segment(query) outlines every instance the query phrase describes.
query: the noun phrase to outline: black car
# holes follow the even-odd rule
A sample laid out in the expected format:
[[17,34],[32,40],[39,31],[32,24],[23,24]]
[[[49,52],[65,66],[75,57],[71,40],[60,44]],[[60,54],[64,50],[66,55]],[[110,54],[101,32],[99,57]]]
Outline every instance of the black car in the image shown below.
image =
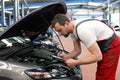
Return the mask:
[[[58,43],[52,39],[50,37],[48,33],[47,34],[48,29],[51,24],[51,21],[54,16],[59,13],[67,14],[66,13],[67,11],[65,3],[61,2],[55,2],[53,3],[49,3],[49,4],[37,9],[38,10],[33,11],[17,22],[12,25],[13,26],[7,27],[4,31],[0,31],[0,80],[82,80],[82,76],[80,70],[77,66],[73,68],[71,68],[64,63],[64,60],[57,56],[55,55],[60,51],[68,52],[59,48],[58,47]],[[0,29],[1,30],[3,30],[4,29]]]

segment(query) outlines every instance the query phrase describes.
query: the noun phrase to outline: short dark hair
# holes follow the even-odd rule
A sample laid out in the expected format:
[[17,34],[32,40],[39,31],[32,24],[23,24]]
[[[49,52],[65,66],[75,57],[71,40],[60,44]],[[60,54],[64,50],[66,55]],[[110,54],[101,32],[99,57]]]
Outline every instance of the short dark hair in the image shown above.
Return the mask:
[[53,19],[51,25],[54,27],[57,22],[61,25],[63,25],[63,27],[66,21],[70,22],[69,18],[64,14],[57,14]]

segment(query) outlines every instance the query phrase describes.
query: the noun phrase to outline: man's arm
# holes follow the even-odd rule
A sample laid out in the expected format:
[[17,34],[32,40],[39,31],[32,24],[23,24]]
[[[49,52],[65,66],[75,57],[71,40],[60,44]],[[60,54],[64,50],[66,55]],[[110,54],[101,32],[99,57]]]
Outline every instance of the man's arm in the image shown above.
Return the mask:
[[81,65],[82,64],[87,64],[99,61],[102,59],[102,54],[98,45],[97,42],[95,42],[87,49],[89,50],[91,54],[86,57],[82,59],[77,60],[76,63],[77,64]]
[[73,58],[78,56],[81,52],[81,45],[79,40],[73,40],[73,44],[74,48],[69,54],[68,52],[67,58]]
[[91,54],[86,57],[79,59],[76,60],[72,59],[68,59],[66,60],[66,64],[71,67],[78,65],[88,64],[96,62],[102,59],[102,54],[97,43],[98,42],[94,42],[88,49],[89,50]]

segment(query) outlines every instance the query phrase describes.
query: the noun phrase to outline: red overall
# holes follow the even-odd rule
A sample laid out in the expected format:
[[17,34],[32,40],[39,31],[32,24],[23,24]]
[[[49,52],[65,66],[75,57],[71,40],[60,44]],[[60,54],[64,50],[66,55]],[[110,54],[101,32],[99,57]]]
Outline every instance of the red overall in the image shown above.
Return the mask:
[[103,58],[103,59],[96,64],[98,64],[97,69],[96,76],[96,80],[115,80],[116,75],[116,71],[118,64],[120,52],[120,39],[116,36],[109,45],[109,47],[108,51],[104,52],[102,50]]

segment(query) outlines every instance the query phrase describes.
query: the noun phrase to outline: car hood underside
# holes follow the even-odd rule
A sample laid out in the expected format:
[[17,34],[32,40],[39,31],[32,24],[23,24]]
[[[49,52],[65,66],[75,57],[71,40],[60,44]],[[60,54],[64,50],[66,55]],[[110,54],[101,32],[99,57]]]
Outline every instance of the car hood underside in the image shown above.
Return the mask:
[[34,32],[39,32],[38,36],[39,34],[43,34],[47,32],[46,31],[48,30],[48,28],[51,24],[51,22],[54,16],[57,14],[61,13],[66,14],[67,11],[65,3],[61,2],[55,2],[51,3],[45,6],[39,8],[31,12],[27,15],[25,16],[21,19],[12,25],[6,30],[1,34],[0,35],[0,39],[11,37],[24,35],[22,34],[27,31]]

